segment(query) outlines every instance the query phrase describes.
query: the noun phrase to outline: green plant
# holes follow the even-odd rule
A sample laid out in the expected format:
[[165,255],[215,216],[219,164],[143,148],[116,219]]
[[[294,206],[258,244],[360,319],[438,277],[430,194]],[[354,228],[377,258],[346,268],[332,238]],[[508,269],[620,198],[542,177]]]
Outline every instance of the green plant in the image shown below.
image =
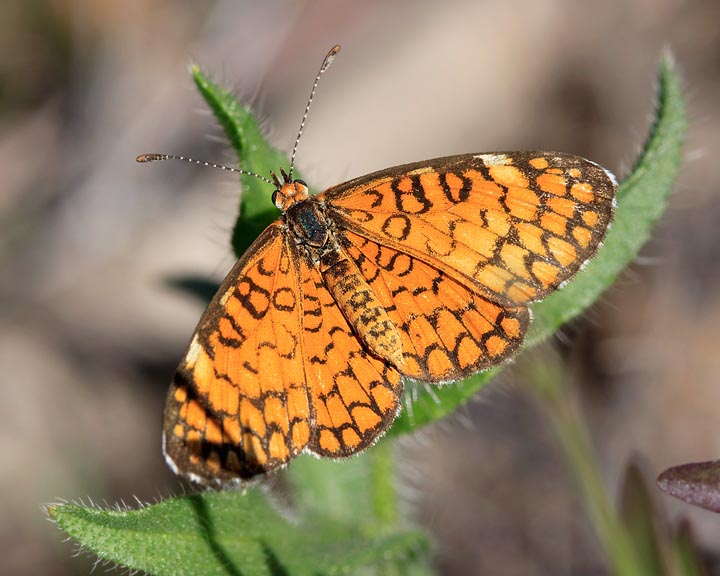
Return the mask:
[[[503,368],[499,367],[457,383],[430,390],[419,386],[405,402],[413,411],[404,410],[383,440],[359,456],[340,463],[300,456],[285,473],[294,503],[288,508],[276,504],[256,486],[241,492],[207,492],[174,498],[138,509],[105,510],[77,504],[48,506],[49,516],[84,548],[104,560],[153,574],[331,574],[338,573],[429,574],[430,539],[400,511],[395,481],[392,439],[442,418],[469,399]],[[591,263],[567,287],[532,307],[535,319],[527,344],[538,343],[592,304],[636,255],[660,217],[680,165],[685,125],[683,101],[679,82],[669,57],[660,62],[656,118],[643,150],[629,176],[619,185],[616,218],[604,245]],[[264,175],[289,163],[263,139],[257,122],[248,109],[193,66],[192,72],[196,85],[227,134],[242,167]],[[277,215],[264,182],[241,175],[243,190],[240,213],[233,234],[233,248],[239,256],[256,236]],[[188,278],[175,282],[204,298],[209,288]],[[633,563],[613,562],[620,574],[638,574]],[[618,547],[606,546],[609,555],[617,554]]]
[[613,573],[618,576],[700,576],[704,574],[692,533],[686,522],[674,527],[669,523],[655,504],[646,479],[638,463],[633,462],[627,466],[621,486],[620,501],[617,507],[613,506],[609,495],[603,484],[602,475],[591,446],[592,442],[582,420],[559,361],[554,354],[540,354],[533,352],[534,361],[528,364],[523,380],[539,401],[562,449],[570,472],[576,484],[588,515]]

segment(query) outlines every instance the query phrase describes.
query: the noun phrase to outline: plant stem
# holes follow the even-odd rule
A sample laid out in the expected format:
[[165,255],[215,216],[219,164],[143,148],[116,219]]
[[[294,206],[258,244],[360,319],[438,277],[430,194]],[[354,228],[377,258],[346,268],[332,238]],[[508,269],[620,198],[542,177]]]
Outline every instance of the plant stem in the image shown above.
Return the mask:
[[395,480],[393,442],[385,440],[378,443],[371,451],[371,503],[374,515],[380,526],[387,528],[395,526],[399,518]]
[[654,576],[647,571],[645,564],[636,552],[626,528],[621,522],[604,485],[587,430],[577,412],[577,407],[563,382],[563,373],[557,358],[545,358],[533,363],[533,371],[528,379],[532,385],[532,390],[539,399],[560,443],[571,472],[579,488],[591,521],[612,566],[613,573],[618,576]]

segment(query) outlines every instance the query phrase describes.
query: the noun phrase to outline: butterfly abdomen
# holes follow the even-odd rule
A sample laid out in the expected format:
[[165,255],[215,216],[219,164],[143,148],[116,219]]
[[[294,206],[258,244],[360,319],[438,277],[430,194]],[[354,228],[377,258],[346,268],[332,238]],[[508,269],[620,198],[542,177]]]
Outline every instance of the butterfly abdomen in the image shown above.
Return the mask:
[[324,283],[347,320],[370,351],[381,358],[388,360],[396,366],[402,366],[403,362],[401,337],[398,329],[355,264],[344,255],[331,250],[321,258],[320,269]]

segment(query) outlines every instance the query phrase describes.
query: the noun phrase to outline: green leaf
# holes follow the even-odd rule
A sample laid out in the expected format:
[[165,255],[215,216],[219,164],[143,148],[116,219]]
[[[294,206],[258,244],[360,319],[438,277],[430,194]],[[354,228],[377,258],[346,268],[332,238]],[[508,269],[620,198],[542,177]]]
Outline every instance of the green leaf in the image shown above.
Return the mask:
[[678,566],[677,574],[684,576],[708,576],[702,557],[701,548],[698,544],[687,519],[680,520],[680,522],[675,539],[676,562]]
[[394,461],[391,443],[384,443],[354,457],[337,461],[305,455],[298,457],[287,470],[287,476],[299,511],[309,516],[319,514],[340,521],[347,521],[376,532],[382,527],[397,525],[398,516],[397,509],[396,480],[394,474]]
[[356,457],[342,460],[320,459],[310,455],[301,455],[293,461],[286,474],[297,507],[301,514],[311,516],[320,514],[336,521],[354,522],[364,526],[374,526],[374,521],[371,506],[369,450]]
[[415,562],[425,556],[429,545],[424,535],[414,531],[387,533],[380,536],[364,533],[350,522],[339,522],[320,516],[290,521],[281,516],[257,489],[243,494],[236,492],[211,492],[171,499],[137,510],[110,511],[76,505],[56,505],[48,508],[48,512],[61,528],[101,559],[156,575],[202,574],[207,575],[312,575],[348,573]]
[[[289,162],[285,154],[272,147],[264,138],[257,120],[248,107],[243,105],[230,93],[221,89],[202,73],[197,66],[192,66],[191,71],[195,84],[224,131],[237,156],[240,168],[268,178],[271,172],[289,167]],[[242,186],[242,193],[240,210],[232,235],[232,245],[238,259],[268,224],[279,217],[280,213],[271,200],[273,186],[252,176],[242,174],[240,178]],[[293,176],[300,177],[296,169]]]
[[[646,573],[655,576],[671,575],[676,576],[700,576],[705,574],[700,552],[689,525],[686,520],[681,520],[673,535],[669,524],[655,502],[648,483],[637,465],[631,464],[627,469],[622,491],[621,510],[623,523],[627,529],[627,534],[631,541],[631,548],[642,563]],[[659,478],[658,485],[662,488],[662,482]]]
[[617,192],[618,207],[603,247],[585,269],[566,287],[533,307],[534,324],[529,337],[529,343],[535,343],[554,333],[560,326],[576,316],[594,302],[614,281],[620,273],[635,257],[650,237],[652,230],[664,211],[683,159],[683,146],[687,125],[681,84],[671,57],[667,55],[660,61],[655,118],[644,147],[631,172],[620,185]]
[[[682,149],[686,128],[685,108],[680,81],[675,70],[671,57],[666,56],[660,61],[655,119],[643,149],[631,173],[620,185],[617,192],[618,205],[613,222],[603,246],[592,261],[565,287],[532,307],[534,321],[527,340],[529,346],[548,338],[562,325],[578,315],[598,299],[627,265],[631,262],[648,239],[654,226],[664,211],[682,161]],[[447,415],[471,397],[499,372],[499,367],[469,378],[462,382],[438,388],[420,387],[408,393],[418,395],[412,402],[412,411],[406,409],[398,418],[387,436],[406,433]]]
[[644,573],[656,576],[663,576],[671,573],[667,567],[666,536],[663,530],[663,520],[657,509],[647,482],[638,464],[633,462],[626,467],[620,495],[620,519],[624,527],[632,549],[643,569]]
[[176,276],[165,278],[165,285],[170,288],[178,292],[183,293],[191,297],[198,302],[206,306],[218,290],[221,284],[208,279],[204,276],[184,275],[182,276]]

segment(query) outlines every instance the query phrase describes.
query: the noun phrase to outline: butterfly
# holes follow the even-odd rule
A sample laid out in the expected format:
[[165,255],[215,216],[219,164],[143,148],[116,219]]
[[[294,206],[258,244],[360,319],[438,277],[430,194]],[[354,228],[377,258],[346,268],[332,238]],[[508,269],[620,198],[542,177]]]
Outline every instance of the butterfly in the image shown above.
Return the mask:
[[[281,212],[234,265],[201,318],[172,383],[165,408],[163,446],[167,462],[176,473],[200,484],[215,486],[237,484],[279,469],[303,451],[330,458],[352,456],[373,444],[388,429],[399,412],[404,379],[438,384],[458,380],[506,361],[520,349],[531,320],[528,305],[553,292],[576,273],[600,246],[613,216],[616,181],[609,171],[582,157],[556,152],[506,152],[456,155],[394,167],[351,180],[311,196],[306,183],[291,176],[297,146],[318,81],[339,49],[336,45],[328,54],[315,80],[292,156],[290,173],[262,180],[273,183],[272,201]],[[151,154],[138,157],[139,161],[163,160],[174,156]]]

